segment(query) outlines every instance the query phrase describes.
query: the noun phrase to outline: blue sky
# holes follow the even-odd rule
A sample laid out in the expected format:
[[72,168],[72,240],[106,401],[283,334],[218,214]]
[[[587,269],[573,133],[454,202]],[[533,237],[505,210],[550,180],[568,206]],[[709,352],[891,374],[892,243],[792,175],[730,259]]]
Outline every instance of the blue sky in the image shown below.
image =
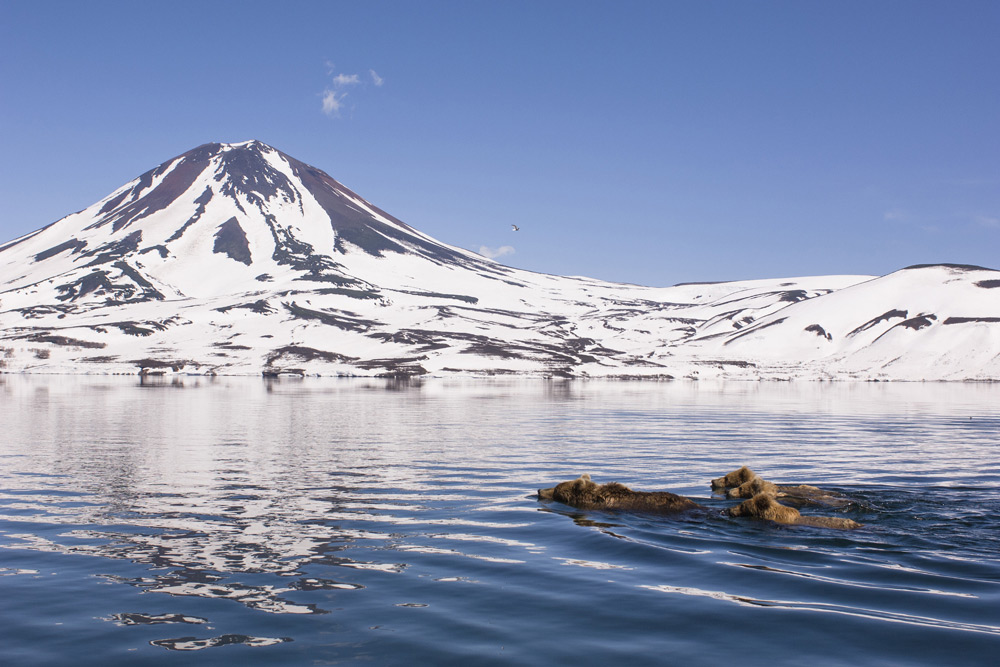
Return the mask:
[[500,261],[535,271],[647,284],[849,273],[883,274],[914,263],[947,262],[1000,266],[1000,1],[847,0],[587,2],[542,1],[382,2],[61,2],[0,0],[0,240],[12,239],[87,206],[158,163],[205,142],[259,139],[327,172],[376,205],[440,240],[469,249],[513,247]]

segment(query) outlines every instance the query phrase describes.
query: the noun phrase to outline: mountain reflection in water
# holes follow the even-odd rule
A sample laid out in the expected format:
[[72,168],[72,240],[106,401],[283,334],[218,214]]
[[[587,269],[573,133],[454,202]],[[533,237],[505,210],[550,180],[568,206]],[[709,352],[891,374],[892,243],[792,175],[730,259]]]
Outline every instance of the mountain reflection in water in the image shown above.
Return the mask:
[[[721,627],[756,661],[881,661],[976,663],[1000,648],[1000,471],[995,454],[999,390],[991,385],[729,384],[686,383],[291,380],[176,378],[47,378],[0,376],[0,590],[6,606],[0,617],[2,644],[29,663],[73,661],[98,665],[120,655],[161,663],[175,651],[194,652],[206,663],[240,661],[443,661],[600,663],[615,658],[656,665],[666,654],[685,664],[709,664]],[[782,482],[818,484],[844,492],[853,502],[835,511],[866,524],[850,533],[731,519],[720,514],[732,502],[710,494],[708,480],[743,464]],[[673,518],[584,511],[536,500],[534,490],[584,473],[644,490],[664,489],[695,497],[710,509]]]

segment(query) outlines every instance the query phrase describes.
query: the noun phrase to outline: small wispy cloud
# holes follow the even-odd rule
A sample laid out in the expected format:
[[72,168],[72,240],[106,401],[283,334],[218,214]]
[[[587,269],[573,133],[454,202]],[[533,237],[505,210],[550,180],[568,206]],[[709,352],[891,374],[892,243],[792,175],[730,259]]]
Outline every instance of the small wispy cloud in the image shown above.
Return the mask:
[[336,91],[328,89],[324,91],[322,98],[322,109],[325,114],[332,116],[338,115],[341,108],[344,97],[346,97],[346,93],[337,93]]
[[[348,96],[347,90],[356,86],[365,86],[360,74],[337,73],[335,65],[328,59],[325,63],[327,74],[331,81],[321,94],[323,113],[331,117],[339,117],[341,109],[345,106],[345,101]],[[384,80],[373,70],[369,70],[373,86],[378,87],[383,86]]]
[[339,87],[360,84],[360,77],[356,74],[346,74],[340,73],[333,77],[333,85]]
[[883,220],[893,222],[903,221],[907,220],[909,216],[906,213],[899,209],[891,209],[883,213]]
[[486,246],[481,246],[478,253],[490,259],[495,259],[507,255],[515,254],[515,248],[509,245],[505,245],[494,249]]
[[1000,217],[977,215],[974,219],[979,226],[987,228],[1000,228]]

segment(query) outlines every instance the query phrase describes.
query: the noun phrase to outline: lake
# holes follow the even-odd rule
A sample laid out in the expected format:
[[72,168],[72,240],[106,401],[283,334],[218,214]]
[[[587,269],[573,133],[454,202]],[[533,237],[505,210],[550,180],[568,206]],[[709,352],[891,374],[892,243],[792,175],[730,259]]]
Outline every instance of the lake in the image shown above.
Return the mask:
[[[0,375],[0,654],[5,664],[434,664],[719,665],[996,664],[1000,644],[1000,384],[953,384],[508,381],[211,378],[59,377]],[[745,464],[773,482],[814,484],[843,493],[851,504],[821,512],[862,522],[855,532],[793,526],[722,516],[734,502],[710,493],[709,480]],[[668,490],[692,497],[707,508],[675,517],[580,510],[536,498],[536,490],[583,474],[643,490]]]

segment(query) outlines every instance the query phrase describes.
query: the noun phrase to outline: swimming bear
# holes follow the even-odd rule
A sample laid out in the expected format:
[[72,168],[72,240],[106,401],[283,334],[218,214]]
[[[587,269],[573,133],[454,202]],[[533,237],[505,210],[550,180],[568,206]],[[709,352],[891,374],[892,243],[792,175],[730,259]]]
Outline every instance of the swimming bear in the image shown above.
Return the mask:
[[733,517],[747,517],[771,520],[780,523],[787,524],[839,529],[854,529],[863,526],[852,520],[838,517],[804,516],[796,509],[779,503],[773,495],[766,493],[760,493],[738,505],[727,509],[726,514]]
[[725,491],[727,499],[750,498],[762,493],[768,494],[800,506],[806,504],[821,504],[831,506],[843,506],[848,504],[849,500],[834,493],[809,485],[779,485],[761,478],[748,467],[744,466],[739,469],[711,481],[712,491],[719,492]]
[[621,510],[666,513],[673,513],[702,507],[688,498],[668,492],[651,492],[635,491],[619,483],[615,482],[599,485],[592,481],[588,473],[574,480],[560,483],[554,487],[546,489],[539,489],[538,496],[540,500],[554,500],[580,509]]

